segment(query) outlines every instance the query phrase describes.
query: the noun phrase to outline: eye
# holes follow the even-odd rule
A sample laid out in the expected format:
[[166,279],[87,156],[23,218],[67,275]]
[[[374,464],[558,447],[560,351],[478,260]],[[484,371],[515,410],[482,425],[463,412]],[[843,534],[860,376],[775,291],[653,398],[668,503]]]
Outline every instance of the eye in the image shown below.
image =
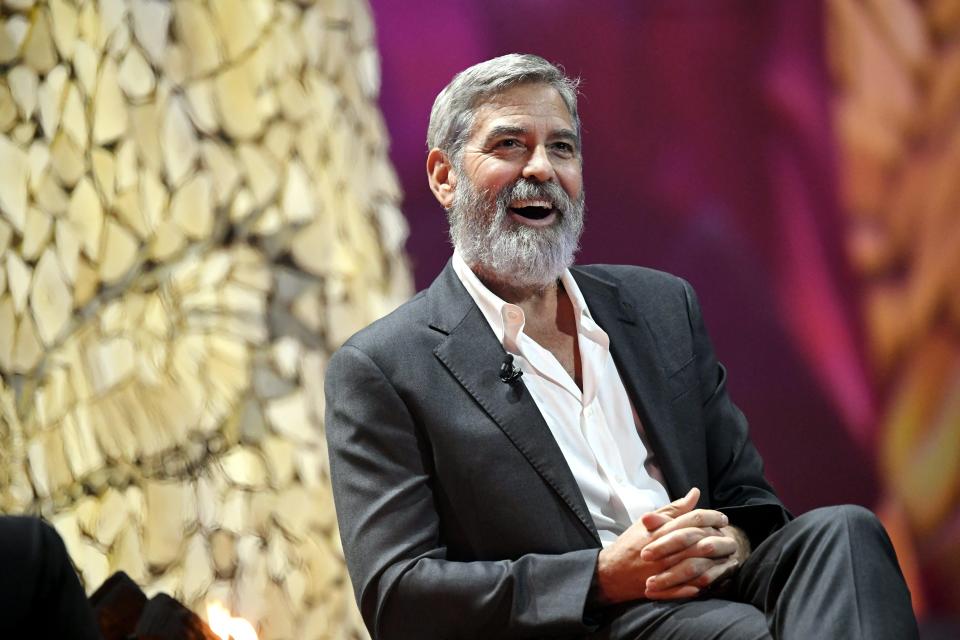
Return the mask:
[[559,155],[566,157],[572,157],[575,153],[575,147],[571,143],[567,142],[556,142],[551,145],[554,151]]
[[514,148],[519,147],[520,144],[518,140],[512,138],[508,138],[499,141],[496,146],[502,148]]

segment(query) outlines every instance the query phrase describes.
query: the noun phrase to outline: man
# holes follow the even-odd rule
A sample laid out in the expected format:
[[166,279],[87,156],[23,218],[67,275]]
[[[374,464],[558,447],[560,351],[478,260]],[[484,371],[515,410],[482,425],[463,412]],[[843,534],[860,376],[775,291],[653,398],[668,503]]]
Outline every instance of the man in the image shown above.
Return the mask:
[[508,55],[476,65],[457,75],[436,99],[429,126],[427,170],[430,187],[448,214],[455,256],[428,290],[347,341],[328,366],[326,423],[333,486],[345,554],[363,617],[375,639],[568,637],[589,638],[916,638],[910,600],[889,541],[873,515],[857,506],[820,509],[793,520],[762,475],[762,461],[749,439],[746,421],[727,395],[724,369],[715,358],[691,287],[679,278],[639,267],[594,266],[570,268],[582,228],[584,206],[576,84],[536,55]]

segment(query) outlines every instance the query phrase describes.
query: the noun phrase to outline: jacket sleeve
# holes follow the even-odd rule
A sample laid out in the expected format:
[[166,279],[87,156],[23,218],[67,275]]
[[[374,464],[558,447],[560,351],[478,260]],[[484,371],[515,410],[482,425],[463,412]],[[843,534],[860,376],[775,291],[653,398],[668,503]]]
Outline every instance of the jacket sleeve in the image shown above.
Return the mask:
[[710,487],[709,506],[726,514],[732,524],[744,530],[754,547],[792,518],[764,476],[762,459],[749,437],[747,419],[731,400],[726,390],[726,369],[717,360],[705,328],[697,298],[691,286],[685,280],[683,283],[698,373],[706,438]]
[[462,562],[447,559],[433,491],[443,491],[431,479],[429,442],[395,387],[372,358],[353,345],[338,350],[329,363],[325,380],[326,404],[325,426],[330,458],[331,479],[344,552],[361,614],[375,640],[442,638],[516,638],[589,633],[595,628],[584,621],[585,605],[595,570],[598,548],[555,555],[528,554],[514,560]]

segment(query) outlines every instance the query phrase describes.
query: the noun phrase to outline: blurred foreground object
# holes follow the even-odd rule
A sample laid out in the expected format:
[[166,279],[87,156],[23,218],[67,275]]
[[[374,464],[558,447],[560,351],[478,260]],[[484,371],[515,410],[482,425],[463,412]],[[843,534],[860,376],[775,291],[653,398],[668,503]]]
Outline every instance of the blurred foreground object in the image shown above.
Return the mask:
[[138,586],[124,572],[117,572],[92,594],[90,600],[104,640],[219,640],[220,636],[216,635],[202,619],[169,595],[161,593],[148,600]]

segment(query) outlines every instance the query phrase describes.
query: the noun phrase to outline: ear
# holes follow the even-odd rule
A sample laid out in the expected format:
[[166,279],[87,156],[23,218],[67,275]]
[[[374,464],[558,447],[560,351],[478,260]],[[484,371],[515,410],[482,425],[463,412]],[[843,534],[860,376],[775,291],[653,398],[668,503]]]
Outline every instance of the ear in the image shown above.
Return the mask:
[[426,166],[430,189],[444,209],[449,209],[453,202],[457,177],[451,162],[446,153],[435,147],[428,154]]

